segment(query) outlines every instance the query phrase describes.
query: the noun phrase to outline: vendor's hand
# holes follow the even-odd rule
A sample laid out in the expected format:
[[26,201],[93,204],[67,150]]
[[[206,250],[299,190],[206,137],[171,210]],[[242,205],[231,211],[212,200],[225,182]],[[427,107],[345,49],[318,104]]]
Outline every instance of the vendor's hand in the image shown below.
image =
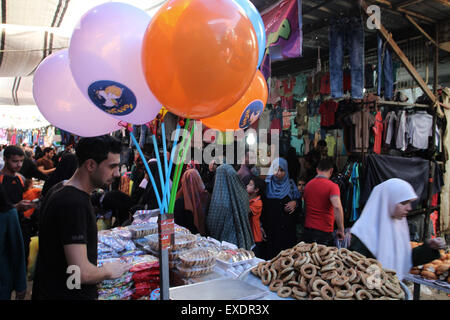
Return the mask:
[[15,300],[24,300],[26,295],[27,290],[26,292],[26,290],[18,292],[16,290]]
[[428,245],[433,249],[439,250],[440,249],[444,249],[446,247],[446,243],[444,239],[440,238],[436,238],[432,239],[429,239],[428,241]]
[[290,214],[292,214],[294,212],[297,205],[296,201],[292,201],[288,202],[285,206],[285,209],[284,210]]
[[337,235],[337,239],[341,241],[345,239],[345,232],[342,230],[337,230],[336,237]]
[[119,262],[114,262],[110,263],[107,263],[103,264],[102,269],[103,267],[109,277],[109,279],[114,279],[119,278],[126,272],[131,268],[131,264],[126,264]]
[[26,200],[21,200],[20,202],[15,205],[17,211],[26,211],[28,210],[36,207],[36,204],[31,202],[32,201]]

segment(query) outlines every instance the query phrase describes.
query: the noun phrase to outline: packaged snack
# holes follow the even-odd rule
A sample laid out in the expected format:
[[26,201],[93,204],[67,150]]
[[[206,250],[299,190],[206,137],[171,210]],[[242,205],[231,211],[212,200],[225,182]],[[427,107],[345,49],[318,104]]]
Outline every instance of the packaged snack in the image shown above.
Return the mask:
[[131,233],[132,238],[135,239],[142,238],[148,235],[155,234],[159,233],[158,232],[158,227],[157,223],[152,223],[148,222],[144,224],[134,225],[128,226],[128,229]]
[[207,249],[203,248],[195,248],[181,253],[178,257],[181,263],[185,266],[201,266],[210,265],[215,263],[216,257],[215,253]]
[[186,267],[181,264],[177,266],[177,269],[182,276],[186,278],[191,278],[200,276],[205,275],[211,273],[214,269],[215,265],[206,266]]
[[158,288],[152,291],[150,296],[150,300],[160,300],[160,288]]
[[[191,234],[177,233],[177,231],[174,235],[175,241],[174,247],[169,248],[174,251],[179,250],[185,248],[191,248],[195,246],[196,240],[196,236]],[[158,234],[153,234],[155,235],[150,235],[145,237],[147,240],[150,247],[154,250],[159,250],[159,238]]]

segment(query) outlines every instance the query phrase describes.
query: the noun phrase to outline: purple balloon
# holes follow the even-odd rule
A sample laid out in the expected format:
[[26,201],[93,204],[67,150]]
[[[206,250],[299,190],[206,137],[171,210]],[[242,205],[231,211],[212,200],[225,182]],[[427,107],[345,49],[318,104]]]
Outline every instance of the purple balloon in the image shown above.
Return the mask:
[[144,75],[141,60],[141,50],[145,32],[152,17],[143,10],[128,4],[117,2],[108,2],[95,7],[83,15],[73,33],[71,38],[69,50],[70,66],[75,81],[83,94],[100,110],[109,114],[117,119],[138,125],[147,123],[153,120],[161,109],[162,105],[154,96],[148,87]]
[[81,93],[72,76],[69,65],[68,50],[64,49],[46,57],[40,64],[35,72],[33,80],[33,97],[40,111],[47,120],[54,126],[82,137],[92,137],[107,134],[120,129],[119,120],[113,118],[98,109]]

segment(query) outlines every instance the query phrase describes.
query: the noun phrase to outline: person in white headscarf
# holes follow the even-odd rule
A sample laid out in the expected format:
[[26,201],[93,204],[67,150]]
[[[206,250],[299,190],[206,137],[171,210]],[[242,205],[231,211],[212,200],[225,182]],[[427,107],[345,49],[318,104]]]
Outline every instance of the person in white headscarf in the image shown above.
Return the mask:
[[395,178],[386,181],[378,185],[373,189],[360,217],[351,229],[352,238],[349,250],[357,251],[369,258],[375,258],[382,264],[383,268],[391,269],[396,271],[397,277],[401,280],[407,275],[413,266],[421,265],[441,257],[438,249],[445,246],[445,241],[439,238],[426,241],[423,245],[412,250],[410,243],[410,239],[409,230],[406,217],[411,208],[411,203],[418,198],[412,186],[408,182]]

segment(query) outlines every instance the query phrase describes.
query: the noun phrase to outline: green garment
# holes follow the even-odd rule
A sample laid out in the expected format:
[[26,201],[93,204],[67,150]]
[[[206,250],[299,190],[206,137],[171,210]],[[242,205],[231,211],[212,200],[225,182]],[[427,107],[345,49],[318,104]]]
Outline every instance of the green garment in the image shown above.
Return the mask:
[[26,276],[25,251],[17,210],[13,208],[5,212],[0,212],[0,300],[9,300],[11,297],[11,292],[14,291],[18,292],[26,290]]

